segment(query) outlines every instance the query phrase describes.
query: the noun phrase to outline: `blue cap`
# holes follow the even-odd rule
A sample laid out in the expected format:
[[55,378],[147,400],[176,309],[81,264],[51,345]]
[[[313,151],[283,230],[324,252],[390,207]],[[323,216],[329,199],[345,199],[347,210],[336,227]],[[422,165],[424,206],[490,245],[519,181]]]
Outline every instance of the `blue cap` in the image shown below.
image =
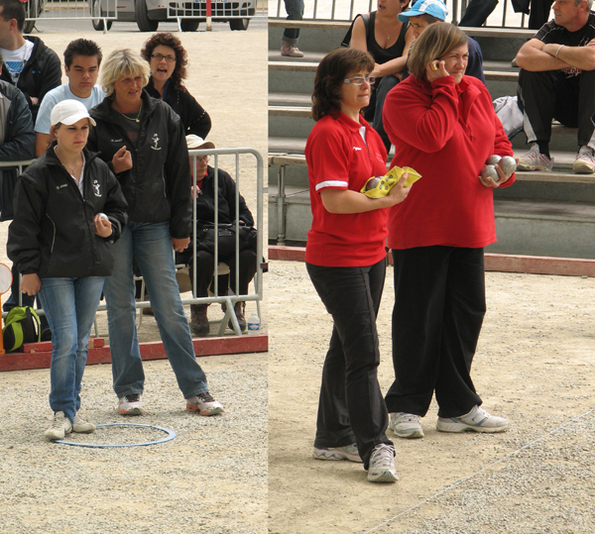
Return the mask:
[[409,17],[417,16],[425,14],[432,16],[443,21],[445,20],[448,13],[446,5],[441,0],[418,0],[408,11],[400,13],[398,17],[401,22],[408,22]]

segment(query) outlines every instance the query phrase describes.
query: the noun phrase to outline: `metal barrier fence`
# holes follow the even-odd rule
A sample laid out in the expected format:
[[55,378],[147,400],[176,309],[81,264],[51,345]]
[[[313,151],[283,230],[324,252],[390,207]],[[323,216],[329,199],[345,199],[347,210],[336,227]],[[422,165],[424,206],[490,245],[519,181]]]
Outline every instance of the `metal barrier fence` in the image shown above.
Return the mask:
[[[376,0],[304,0],[305,7],[304,12],[304,20],[321,21],[351,21],[357,14],[370,12],[376,9]],[[526,15],[514,12],[509,0],[500,0],[495,10],[488,18],[486,23],[486,27],[523,28],[527,26]],[[449,13],[450,21],[456,23],[460,20],[469,0],[445,0]],[[276,5],[272,5],[268,16],[276,18],[285,18],[286,14],[283,0],[277,0]],[[410,0],[409,7],[416,1]]]
[[[120,20],[131,21],[135,20],[135,2],[122,3],[118,6],[115,0],[27,0],[25,4],[26,16],[24,33],[31,33],[37,20],[84,20],[92,22],[94,28],[99,31],[108,31],[114,21]],[[207,20],[207,29],[211,29],[210,21],[219,18],[231,19],[230,26],[234,29],[244,29],[245,24],[241,24],[243,18],[254,16],[259,11],[264,15],[268,6],[268,0],[256,0],[251,3],[251,8],[245,7],[247,0],[203,0],[189,3],[179,0],[177,9],[172,6],[171,1],[167,7],[167,17],[177,21],[179,31],[194,31],[199,24],[186,26],[182,24],[183,20],[199,17]],[[123,17],[118,17],[118,9],[124,13]]]
[[[196,157],[205,155],[214,156],[213,167],[215,171],[215,179],[214,190],[218,191],[218,171],[220,167],[220,158],[232,155],[235,162],[235,170],[225,169],[236,182],[235,214],[236,230],[239,226],[239,197],[241,193],[241,174],[250,175],[251,171],[241,166],[240,161],[241,156],[254,156],[256,165],[256,211],[251,209],[257,227],[256,273],[253,281],[254,293],[244,295],[228,294],[219,297],[219,281],[217,275],[219,262],[218,257],[218,242],[215,240],[213,296],[197,298],[193,292],[192,298],[183,299],[183,304],[207,304],[214,303],[225,304],[226,311],[219,330],[219,336],[223,333],[230,320],[236,334],[241,336],[241,331],[233,309],[236,302],[255,301],[258,314],[262,321],[260,310],[260,302],[263,298],[262,281],[263,235],[266,234],[263,217],[263,184],[264,168],[262,155],[256,150],[251,148],[221,148],[217,149],[188,150],[192,160],[193,176],[196,176]],[[17,169],[18,175],[22,173],[24,168],[34,160],[26,161],[0,162],[0,171],[10,169]],[[192,238],[193,256],[196,257],[196,250],[197,242],[196,231],[197,227],[196,222],[197,217],[196,198],[193,202],[193,233]],[[239,287],[239,237],[236,238],[235,270],[236,274],[235,287]],[[137,314],[143,308],[150,307],[150,301],[136,301]],[[218,198],[215,196],[215,216],[214,225],[218,226]],[[97,311],[106,310],[106,304],[100,304]],[[193,178],[193,187],[196,187],[196,178]],[[23,303],[19,293],[19,304]],[[239,232],[235,231],[237,237]],[[95,329],[97,334],[97,325]]]

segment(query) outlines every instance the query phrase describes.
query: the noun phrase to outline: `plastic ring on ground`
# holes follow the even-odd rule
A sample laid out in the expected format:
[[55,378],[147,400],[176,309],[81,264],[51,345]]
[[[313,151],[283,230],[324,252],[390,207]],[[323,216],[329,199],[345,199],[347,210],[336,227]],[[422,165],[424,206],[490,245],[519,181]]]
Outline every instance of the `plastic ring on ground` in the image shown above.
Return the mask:
[[175,431],[161,427],[152,425],[132,423],[110,423],[108,424],[101,424],[96,426],[96,428],[115,426],[129,426],[151,428],[159,430],[166,433],[167,436],[159,440],[149,442],[125,444],[96,444],[71,442],[63,440],[55,440],[55,443],[74,446],[99,448],[129,447],[155,445],[166,442],[174,439],[177,435]]

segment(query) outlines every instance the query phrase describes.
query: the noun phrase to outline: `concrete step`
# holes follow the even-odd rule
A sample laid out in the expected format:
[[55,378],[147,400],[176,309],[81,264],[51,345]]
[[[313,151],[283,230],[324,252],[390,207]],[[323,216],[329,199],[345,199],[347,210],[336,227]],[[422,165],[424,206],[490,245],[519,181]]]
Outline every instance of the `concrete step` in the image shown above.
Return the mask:
[[[542,201],[531,199],[495,199],[495,217],[498,242],[486,248],[486,252],[591,259],[595,258],[595,203],[580,202]],[[278,226],[279,216],[276,193],[271,193],[269,200],[269,239],[273,242],[277,242],[280,231],[283,236],[282,243],[305,243],[312,219],[309,202],[309,192],[302,188],[288,188],[281,213],[285,213],[285,228]]]

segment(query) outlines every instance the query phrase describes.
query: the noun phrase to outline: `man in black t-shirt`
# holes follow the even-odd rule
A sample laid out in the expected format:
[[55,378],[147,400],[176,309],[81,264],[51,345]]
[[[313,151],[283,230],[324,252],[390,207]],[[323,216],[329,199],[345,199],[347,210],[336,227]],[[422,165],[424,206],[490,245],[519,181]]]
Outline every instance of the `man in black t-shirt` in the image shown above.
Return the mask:
[[593,0],[556,0],[553,6],[554,19],[546,23],[533,38],[523,45],[517,54],[516,63],[521,68],[518,85],[518,103],[524,114],[524,128],[528,143],[532,145],[530,151],[519,159],[518,170],[552,170],[553,162],[549,152],[552,118],[566,126],[578,128],[578,153],[573,165],[574,172],[589,174],[595,172],[595,143],[594,126],[591,118],[595,110],[595,14],[591,10]]

